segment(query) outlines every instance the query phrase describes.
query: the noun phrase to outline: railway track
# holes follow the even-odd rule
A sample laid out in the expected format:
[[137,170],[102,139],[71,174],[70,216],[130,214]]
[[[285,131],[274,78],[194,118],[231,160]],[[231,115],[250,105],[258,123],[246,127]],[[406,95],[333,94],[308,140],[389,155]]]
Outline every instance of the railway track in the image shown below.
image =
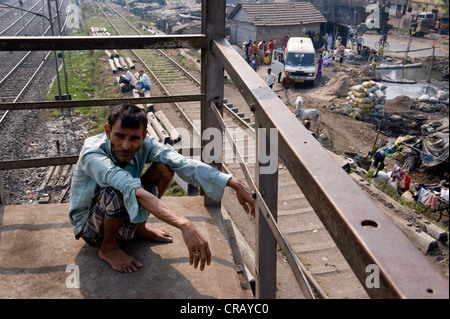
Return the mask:
[[[279,172],[279,185],[278,222],[291,247],[330,298],[368,298],[366,293],[307,200],[288,171],[281,164]],[[135,50],[134,53],[143,66],[148,67],[152,74],[169,94],[194,94],[199,92],[199,83],[189,77],[161,51],[153,50]],[[241,152],[250,171],[254,173],[255,165],[254,147],[247,147],[255,145],[251,132],[252,128],[232,115],[234,112],[227,108],[224,114],[224,120],[237,143],[246,146]],[[230,204],[233,194],[225,194],[223,204],[236,224],[251,247],[255,247],[254,221],[249,218],[242,218],[242,211],[235,212]],[[129,24],[126,18],[120,12],[121,8],[101,3],[108,6],[109,10],[103,12],[118,34],[135,35],[137,30]],[[244,179],[240,166],[232,152],[227,141],[224,146],[226,169],[239,178]],[[181,108],[190,123],[199,123],[200,115],[200,106],[198,102],[181,103]],[[284,292],[287,298],[291,297],[302,298],[288,288]],[[284,271],[289,268],[284,265],[281,253],[278,266]],[[291,282],[285,283],[286,287],[297,286]],[[195,129],[200,130],[199,124],[193,124]],[[122,29],[118,30],[123,24],[128,25]],[[225,196],[230,196],[229,202]],[[248,118],[253,119],[250,113]]]
[[[59,156],[52,151],[58,148],[66,152],[71,149],[70,140],[73,133],[69,132],[71,119],[66,116],[62,116],[60,122],[62,129],[61,145],[49,145],[50,136],[48,123],[38,120],[41,112],[37,110],[1,110],[0,115],[0,132],[5,132],[0,143],[0,156],[2,160],[9,160],[38,157],[53,156]],[[55,58],[50,51],[31,51],[27,52],[1,52],[0,55],[5,62],[1,67],[2,76],[0,80],[1,102],[8,102],[13,103],[30,101],[45,100],[47,91],[55,75]],[[70,172],[66,172],[68,168],[50,167],[46,168],[15,170],[1,172],[0,184],[4,184],[3,189],[7,188],[10,192],[5,196],[7,204],[23,203],[25,197],[32,201],[38,198],[38,192],[42,194],[56,190],[60,186],[67,187],[69,180],[65,185],[54,181],[59,172],[65,172],[66,176],[60,176],[64,180],[70,179]],[[2,32],[2,36],[14,36],[23,35],[24,26],[28,27],[28,35],[39,36],[44,36],[50,32],[50,23],[41,17],[29,14],[23,16],[28,20],[23,20],[22,27],[17,30],[17,19],[2,19],[1,27],[8,32]],[[34,12],[44,12],[45,7],[42,1],[29,2],[25,1],[24,9],[40,8]],[[63,12],[68,1],[64,0],[59,2],[59,11]],[[53,14],[53,21],[55,26],[57,17]],[[50,187],[41,183],[42,179],[46,181]],[[38,176],[39,185],[37,185],[34,176]],[[57,198],[60,195],[56,191],[53,197]],[[53,128],[53,132],[61,132]],[[9,27],[5,22],[10,23]]]
[[[33,81],[43,68],[45,64],[49,59],[51,51],[29,51],[27,52],[0,52],[5,61],[11,61],[6,64],[6,73],[0,80],[0,87],[2,91],[2,102],[19,102],[22,98],[26,90],[31,86]],[[27,26],[33,31],[28,35],[40,36],[44,36],[49,33],[51,27],[49,23],[46,24],[41,21],[36,21],[35,18],[40,16],[27,13],[28,17],[24,14],[22,18],[5,20],[11,24],[5,28],[0,33],[3,36],[18,36],[22,34]],[[27,2],[31,8],[23,7],[30,11],[37,7],[37,13],[44,13],[45,5],[40,1],[33,3]],[[10,112],[8,111],[0,111],[0,124],[8,114]],[[19,20],[23,22],[21,27],[17,30],[11,28],[18,25]],[[59,9],[61,10],[67,1],[61,1]],[[58,17],[52,19],[55,24]],[[26,16],[29,20],[23,20]]]
[[[41,1],[32,2],[34,1],[27,2],[26,0],[22,9],[24,10],[12,9],[19,13],[15,14],[9,13],[3,17],[2,22],[9,25],[0,31],[0,36],[14,36],[20,34],[26,36],[35,35],[39,31],[42,35],[42,30],[45,29],[45,25],[46,21],[43,17],[45,16],[46,4]],[[41,28],[36,28],[39,24]],[[37,21],[37,24],[34,22]]]
[[15,10],[17,9],[9,7],[12,6],[16,6],[20,3],[17,1],[12,1],[9,3],[2,3],[0,4],[4,6],[0,6],[1,7],[0,12],[0,19],[4,18],[7,14],[8,15]]

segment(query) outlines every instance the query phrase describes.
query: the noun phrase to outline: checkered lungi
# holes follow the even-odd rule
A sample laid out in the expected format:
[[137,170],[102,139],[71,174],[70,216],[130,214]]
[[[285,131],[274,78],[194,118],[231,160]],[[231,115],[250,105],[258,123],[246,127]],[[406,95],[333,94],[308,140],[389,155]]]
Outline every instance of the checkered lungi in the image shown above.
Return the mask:
[[[123,222],[118,232],[117,238],[118,242],[129,240],[134,238],[135,231],[138,225],[130,221],[128,213],[125,207],[122,193],[111,187],[105,187],[92,197],[89,209],[89,217],[84,230],[76,238],[83,238],[89,245],[96,246],[100,246],[103,238],[103,221],[105,217],[116,218],[123,218]],[[148,191],[157,196],[157,187],[153,185]]]

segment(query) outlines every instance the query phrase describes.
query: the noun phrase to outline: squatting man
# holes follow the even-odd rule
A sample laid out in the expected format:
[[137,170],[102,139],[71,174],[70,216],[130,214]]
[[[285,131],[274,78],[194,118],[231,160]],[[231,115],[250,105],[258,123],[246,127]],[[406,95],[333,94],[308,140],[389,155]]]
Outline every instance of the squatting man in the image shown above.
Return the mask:
[[[247,213],[255,214],[255,201],[248,186],[231,175],[225,174],[205,163],[182,156],[176,151],[148,136],[147,131],[147,118],[145,112],[135,105],[123,104],[113,108],[104,127],[105,132],[86,139],[74,171],[72,180],[69,213],[70,220],[73,226],[76,239],[82,238],[90,245],[99,247],[98,255],[115,270],[121,272],[133,272],[144,266],[139,261],[125,253],[119,246],[121,242],[138,237],[159,242],[172,242],[172,236],[164,230],[152,229],[146,224],[149,213],[180,230],[189,253],[190,264],[203,270],[206,264],[210,265],[211,253],[207,241],[190,220],[176,212],[160,200],[172,180],[175,171],[186,182],[202,187],[206,195],[215,200],[220,200],[227,185],[236,191],[237,199]],[[144,172],[144,165],[151,163],[150,167]]]

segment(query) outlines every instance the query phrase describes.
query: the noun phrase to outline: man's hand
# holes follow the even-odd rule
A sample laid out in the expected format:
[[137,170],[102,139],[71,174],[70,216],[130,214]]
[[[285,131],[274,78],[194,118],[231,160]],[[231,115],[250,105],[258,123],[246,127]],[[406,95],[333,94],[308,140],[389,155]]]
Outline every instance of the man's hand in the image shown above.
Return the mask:
[[189,255],[189,259],[190,265],[194,265],[195,270],[198,266],[200,261],[200,270],[203,271],[205,266],[205,263],[210,266],[211,258],[211,252],[209,248],[207,241],[189,220],[180,227],[180,229],[182,232],[183,238],[188,249]]
[[[241,204],[248,215],[250,211],[252,216],[255,216],[255,199],[254,199],[250,190],[249,187],[239,180],[233,177],[228,181],[227,186],[231,187],[236,190],[236,195],[240,204]],[[248,205],[250,205],[250,210],[248,206]]]
[[150,212],[159,219],[169,224],[178,228],[182,232],[183,238],[189,253],[190,264],[197,268],[200,262],[200,270],[204,270],[205,264],[209,265],[211,261],[211,253],[207,241],[196,228],[193,223],[183,216],[177,213],[162,201],[152,194],[140,187],[135,192],[139,202],[146,210]]

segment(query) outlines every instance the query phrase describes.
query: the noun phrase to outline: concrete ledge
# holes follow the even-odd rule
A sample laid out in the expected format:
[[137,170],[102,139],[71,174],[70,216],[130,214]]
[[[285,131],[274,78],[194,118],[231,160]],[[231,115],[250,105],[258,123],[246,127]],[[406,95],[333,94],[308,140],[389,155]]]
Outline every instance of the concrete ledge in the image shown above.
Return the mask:
[[144,267],[136,272],[124,274],[112,270],[109,265],[98,257],[96,248],[90,247],[81,240],[74,239],[71,225],[68,220],[68,204],[0,206],[0,298],[47,298],[51,299],[78,298],[164,298],[173,299],[220,298],[241,299],[242,294],[233,258],[219,208],[204,207],[202,196],[194,197],[163,197],[163,201],[179,213],[190,219],[208,240],[212,255],[211,265],[202,272],[189,264],[188,252],[179,230],[151,216],[148,221],[152,227],[167,230],[174,238],[173,243],[161,244],[149,241],[135,240],[123,246],[123,250],[143,263]]
[[445,230],[438,226],[432,223],[425,223],[425,228],[427,233],[435,239],[444,243],[446,242],[448,238],[448,234]]

